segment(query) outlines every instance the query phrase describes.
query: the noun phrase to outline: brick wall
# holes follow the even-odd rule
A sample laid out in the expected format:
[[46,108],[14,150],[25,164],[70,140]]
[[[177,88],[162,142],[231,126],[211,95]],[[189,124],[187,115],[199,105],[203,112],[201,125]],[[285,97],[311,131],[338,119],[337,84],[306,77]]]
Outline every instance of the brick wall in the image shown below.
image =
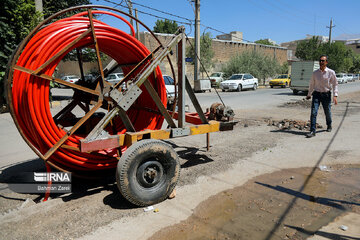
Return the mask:
[[[219,71],[222,65],[229,61],[232,57],[242,53],[246,51],[257,51],[262,53],[271,57],[275,57],[277,61],[281,64],[287,62],[287,49],[282,47],[270,46],[248,43],[242,43],[222,40],[218,40],[214,39],[212,43],[212,47],[214,51],[214,56],[213,60],[215,65],[213,71]],[[158,45],[155,39],[148,33],[141,32],[139,40],[151,51],[155,49]],[[156,34],[159,40],[164,44],[169,43],[174,36],[171,34]],[[194,66],[188,62],[186,65],[186,72],[189,79],[193,81]],[[171,74],[170,68],[166,61],[159,66],[164,74]],[[175,69],[177,72],[176,63],[176,52],[171,57],[171,61],[173,62]],[[190,47],[190,43],[186,43],[186,48]]]
[[[209,73],[221,70],[222,65],[229,61],[234,56],[240,54],[246,51],[257,51],[272,57],[275,57],[281,65],[287,61],[287,48],[269,46],[256,44],[235,42],[222,40],[218,40],[214,39],[212,43],[212,47],[214,51],[214,56],[213,60],[214,64],[214,68]],[[64,75],[70,75],[74,74],[80,76],[80,71],[77,62],[67,61],[69,62],[60,62],[58,68],[59,70],[56,75],[60,77]],[[155,39],[148,33],[141,32],[139,38],[140,41],[151,51],[158,47],[159,45]],[[186,63],[186,73],[190,82],[193,82],[194,76],[194,66],[190,63]],[[173,34],[156,34],[159,40],[165,45],[173,39]],[[161,70],[164,74],[171,75],[171,69],[166,58],[160,65]],[[87,74],[93,69],[97,69],[97,62],[93,63],[84,63],[84,73]],[[177,74],[177,54],[175,50],[173,55],[169,56],[174,66],[175,74]],[[187,41],[186,48],[190,48],[190,45]],[[107,63],[103,63],[104,68]],[[200,77],[206,77],[205,75]]]

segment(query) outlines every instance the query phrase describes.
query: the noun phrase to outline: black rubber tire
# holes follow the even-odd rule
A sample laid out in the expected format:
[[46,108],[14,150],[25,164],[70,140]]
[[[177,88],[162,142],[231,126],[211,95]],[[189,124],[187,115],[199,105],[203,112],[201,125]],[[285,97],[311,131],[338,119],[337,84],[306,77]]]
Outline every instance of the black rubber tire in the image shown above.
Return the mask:
[[295,90],[294,88],[293,93],[295,95],[299,94],[298,93],[298,90]]
[[222,88],[222,92],[225,92],[224,88],[223,90]]
[[243,85],[239,84],[237,89],[235,90],[238,92],[242,91],[242,86]]
[[[173,191],[178,181],[180,174],[180,163],[177,155],[173,148],[167,143],[157,140],[149,139],[151,140],[143,140],[134,144],[127,149],[118,162],[116,174],[117,185],[122,196],[130,202],[138,206],[149,206],[164,201]],[[149,174],[155,172],[154,177],[145,176],[145,172]]]
[[257,89],[257,85],[258,84],[254,83],[253,88],[253,90],[256,90]]
[[271,85],[270,87],[272,88],[275,87]]

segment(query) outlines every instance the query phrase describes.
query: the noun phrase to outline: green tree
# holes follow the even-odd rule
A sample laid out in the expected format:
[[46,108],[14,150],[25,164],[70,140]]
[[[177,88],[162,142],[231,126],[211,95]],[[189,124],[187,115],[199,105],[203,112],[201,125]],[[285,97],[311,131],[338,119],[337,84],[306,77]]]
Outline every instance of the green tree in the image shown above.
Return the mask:
[[267,39],[261,39],[254,42],[258,44],[269,45],[274,46],[276,45],[272,43]]
[[[321,55],[322,54],[329,56],[328,67],[332,69],[336,72],[349,72],[353,65],[353,58],[355,55],[352,49],[346,47],[344,43],[342,42],[335,42],[330,45],[327,43],[323,43],[320,48]],[[319,56],[318,57],[314,60],[318,60]]]
[[222,70],[225,74],[227,78],[228,77],[236,73],[249,73],[260,80],[264,83],[266,78],[273,76],[281,71],[281,67],[279,63],[273,58],[257,52],[255,51],[249,51],[239,55],[233,57],[223,66]]
[[166,33],[171,34],[175,33],[178,28],[178,24],[174,21],[171,21],[166,19],[164,20],[157,20],[154,27],[153,31],[157,33]]
[[[0,107],[5,103],[4,92],[4,75],[9,58],[18,45],[28,34],[41,20],[42,14],[35,11],[35,5],[34,0],[2,0],[2,8],[0,8],[0,45],[2,46],[0,49]],[[90,0],[44,0],[43,3],[44,12],[43,16],[46,18],[56,12],[69,7],[78,5],[89,4]]]
[[350,72],[355,73],[359,73],[360,71],[360,54],[356,55],[354,55],[353,58],[353,65],[351,69],[350,68]]
[[288,74],[289,70],[289,67],[288,62],[286,62],[282,65],[281,65],[279,73],[284,74]]
[[[203,34],[200,39],[200,62],[201,60],[200,68],[200,72],[203,73],[211,68],[213,64],[212,58],[214,57],[214,52],[212,48],[212,42],[211,33],[207,32],[208,33]],[[196,59],[194,46],[194,40],[195,39],[191,40],[191,47],[186,48],[186,56],[189,58]],[[194,61],[191,63],[194,64]]]
[[31,29],[37,25],[41,18],[41,14],[35,12],[35,6],[33,0],[4,0],[2,2],[3,6],[0,11],[0,44],[1,46],[0,51],[0,108],[5,103],[4,90],[4,77],[6,68],[9,58],[16,47],[21,41],[29,32]]
[[296,49],[295,56],[300,59],[305,60],[318,60],[320,55],[322,54],[321,51],[321,44],[319,40],[319,38],[314,36],[310,39],[302,41],[299,42]]
[[332,69],[336,72],[350,72],[355,66],[355,62],[357,59],[355,54],[352,49],[346,47],[343,42],[334,42],[330,44],[328,43],[321,43],[317,37],[313,37],[312,39],[301,41],[297,46],[295,56],[303,60],[317,61],[321,55],[328,55],[329,59],[328,67]]
[[90,0],[43,0],[43,4],[44,18],[46,18],[60,11],[61,10],[75,6],[92,4],[91,3]]

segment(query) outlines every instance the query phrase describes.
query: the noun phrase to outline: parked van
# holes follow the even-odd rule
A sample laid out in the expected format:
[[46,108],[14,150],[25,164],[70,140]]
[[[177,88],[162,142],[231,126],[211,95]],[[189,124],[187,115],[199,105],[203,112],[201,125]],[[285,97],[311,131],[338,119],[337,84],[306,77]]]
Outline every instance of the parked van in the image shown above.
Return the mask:
[[319,62],[317,61],[300,61],[298,62],[293,62],[291,68],[291,83],[290,88],[293,92],[296,95],[299,91],[308,92],[308,89],[310,81],[312,77],[312,73],[316,70],[319,69]]

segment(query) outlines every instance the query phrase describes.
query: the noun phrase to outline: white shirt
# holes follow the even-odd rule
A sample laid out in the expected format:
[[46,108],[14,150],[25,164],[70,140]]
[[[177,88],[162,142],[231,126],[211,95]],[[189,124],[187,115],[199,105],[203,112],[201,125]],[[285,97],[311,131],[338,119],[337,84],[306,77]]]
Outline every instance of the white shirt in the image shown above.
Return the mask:
[[312,96],[310,95],[314,92],[312,91],[323,92],[328,92],[332,90],[333,90],[333,92],[334,96],[338,96],[338,84],[335,73],[332,69],[326,67],[323,72],[319,69],[313,72],[311,80],[309,86],[308,96]]

